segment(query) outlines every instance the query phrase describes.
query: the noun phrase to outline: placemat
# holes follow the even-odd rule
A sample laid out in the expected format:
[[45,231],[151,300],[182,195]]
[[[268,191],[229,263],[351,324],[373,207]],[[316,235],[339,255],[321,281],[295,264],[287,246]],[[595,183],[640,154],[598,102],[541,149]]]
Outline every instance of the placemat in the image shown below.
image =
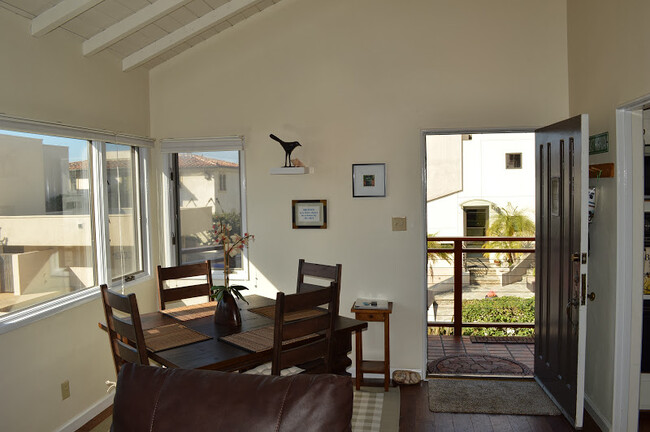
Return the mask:
[[[310,310],[303,310],[294,312],[286,313],[285,316],[285,321],[291,321],[306,318],[317,316],[326,313],[326,311],[322,309],[314,309]],[[267,306],[253,308],[249,309],[249,311],[273,319],[275,318],[275,305]]]
[[217,306],[217,302],[212,302],[208,303],[205,303],[163,310],[161,312],[174,318],[180,321],[186,321],[214,315]]
[[[220,337],[221,340],[249,351],[256,353],[272,349],[274,336],[274,326],[267,326],[240,333],[236,333],[231,335]],[[285,345],[304,340],[311,339],[318,336],[317,334],[313,334],[285,341],[282,344]]]
[[150,329],[144,331],[145,343],[148,348],[155,352],[177,347],[212,338],[178,323],[175,323]]

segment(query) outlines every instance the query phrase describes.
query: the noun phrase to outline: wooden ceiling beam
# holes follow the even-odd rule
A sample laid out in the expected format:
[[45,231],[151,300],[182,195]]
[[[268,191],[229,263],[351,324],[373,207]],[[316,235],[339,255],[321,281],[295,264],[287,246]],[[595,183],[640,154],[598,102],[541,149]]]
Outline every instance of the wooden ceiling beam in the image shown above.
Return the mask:
[[102,2],[104,0],[64,0],[32,19],[31,26],[31,32],[32,36],[39,37],[46,34],[93,7]]
[[84,56],[90,56],[116,43],[142,28],[184,5],[192,0],[159,0],[132,14],[85,41],[82,43],[82,51]]
[[137,51],[123,59],[123,71],[129,71],[145,63],[180,44],[210,28],[226,20],[247,8],[260,1],[258,0],[230,0],[229,2],[219,7],[186,25],[143,48]]

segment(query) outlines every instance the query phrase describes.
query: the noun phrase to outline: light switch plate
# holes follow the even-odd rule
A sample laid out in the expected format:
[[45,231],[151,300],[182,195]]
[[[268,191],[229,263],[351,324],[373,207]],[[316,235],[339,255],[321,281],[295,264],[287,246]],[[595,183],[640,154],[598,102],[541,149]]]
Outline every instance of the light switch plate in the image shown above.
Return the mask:
[[392,217],[392,231],[406,231],[407,229],[406,217]]

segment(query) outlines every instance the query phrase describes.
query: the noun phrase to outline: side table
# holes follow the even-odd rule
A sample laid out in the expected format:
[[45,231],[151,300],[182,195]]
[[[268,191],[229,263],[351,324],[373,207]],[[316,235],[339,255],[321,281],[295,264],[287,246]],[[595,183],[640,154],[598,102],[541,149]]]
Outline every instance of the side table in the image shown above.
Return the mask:
[[362,382],[364,373],[384,373],[384,390],[388,391],[390,380],[390,360],[389,337],[389,316],[392,312],[393,302],[388,302],[387,308],[378,309],[378,308],[369,309],[365,308],[358,308],[353,305],[351,310],[355,315],[355,319],[370,322],[384,322],[384,361],[377,361],[363,360],[362,347],[362,333],[360,329],[355,332],[356,340],[356,389],[359,390]]

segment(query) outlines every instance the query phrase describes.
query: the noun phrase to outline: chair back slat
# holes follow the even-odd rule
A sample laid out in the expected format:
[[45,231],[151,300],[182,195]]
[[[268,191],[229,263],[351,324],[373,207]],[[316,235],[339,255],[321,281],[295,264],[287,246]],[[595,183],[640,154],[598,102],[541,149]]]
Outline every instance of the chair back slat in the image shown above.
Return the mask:
[[[291,366],[298,366],[303,367],[308,362],[319,367],[308,367],[306,372],[313,373],[317,370],[321,373],[331,371],[331,364],[334,322],[335,316],[332,312],[335,300],[335,289],[331,286],[315,291],[286,295],[280,291],[277,295],[276,300],[272,365],[272,375],[279,375],[282,369]],[[315,307],[327,303],[327,309],[321,314],[285,322],[285,314],[290,312],[313,311]],[[314,333],[318,334],[319,339],[315,340],[310,339],[289,344],[282,344],[287,340],[309,335]]]
[[[165,267],[157,266],[157,278],[159,294],[159,308],[164,311],[167,302],[177,301],[183,299],[204,296],[209,296],[211,288],[213,285],[210,260],[201,263],[169,267]],[[183,281],[198,276],[205,278],[206,280],[197,284],[190,280],[191,285],[187,285],[178,287],[166,287],[170,281]]]
[[283,341],[289,340],[317,333],[329,329],[330,315],[331,314],[327,313],[322,315],[311,318],[308,318],[295,321],[291,321],[284,324],[282,337]]
[[281,359],[280,370],[298,364],[310,362],[322,358],[324,352],[327,352],[329,342],[325,338],[303,345],[299,347],[286,349]]
[[[100,288],[110,346],[116,371],[118,374],[122,364],[129,362],[138,364],[149,365],[149,361],[145,343],[139,311],[135,294],[124,295],[110,291],[106,285],[102,284]],[[126,315],[126,317],[119,317],[114,314],[114,309]]]
[[[296,292],[300,293],[308,291],[318,290],[324,286],[330,286],[332,283],[335,288],[335,307],[332,311],[336,317],[339,313],[339,303],[341,287],[341,278],[342,264],[330,265],[326,265],[308,262],[300,258],[298,268],[297,285]],[[317,281],[325,283],[321,286],[316,284]],[[305,282],[305,277],[310,278]]]
[[135,340],[137,337],[137,332],[130,319],[126,320],[113,315],[113,327],[115,332],[120,336],[129,340]]
[[319,290],[310,291],[301,293],[301,296],[285,296],[284,312],[287,313],[314,308],[324,304],[328,304],[335,295],[335,288],[331,286],[323,288],[322,286]]
[[121,360],[121,364],[126,362],[131,363],[140,364],[140,356],[139,351],[127,344],[119,340],[116,340],[117,348],[119,356]]
[[305,262],[303,260],[302,273],[304,275],[326,279],[337,279],[339,274],[337,266],[325,265]]

